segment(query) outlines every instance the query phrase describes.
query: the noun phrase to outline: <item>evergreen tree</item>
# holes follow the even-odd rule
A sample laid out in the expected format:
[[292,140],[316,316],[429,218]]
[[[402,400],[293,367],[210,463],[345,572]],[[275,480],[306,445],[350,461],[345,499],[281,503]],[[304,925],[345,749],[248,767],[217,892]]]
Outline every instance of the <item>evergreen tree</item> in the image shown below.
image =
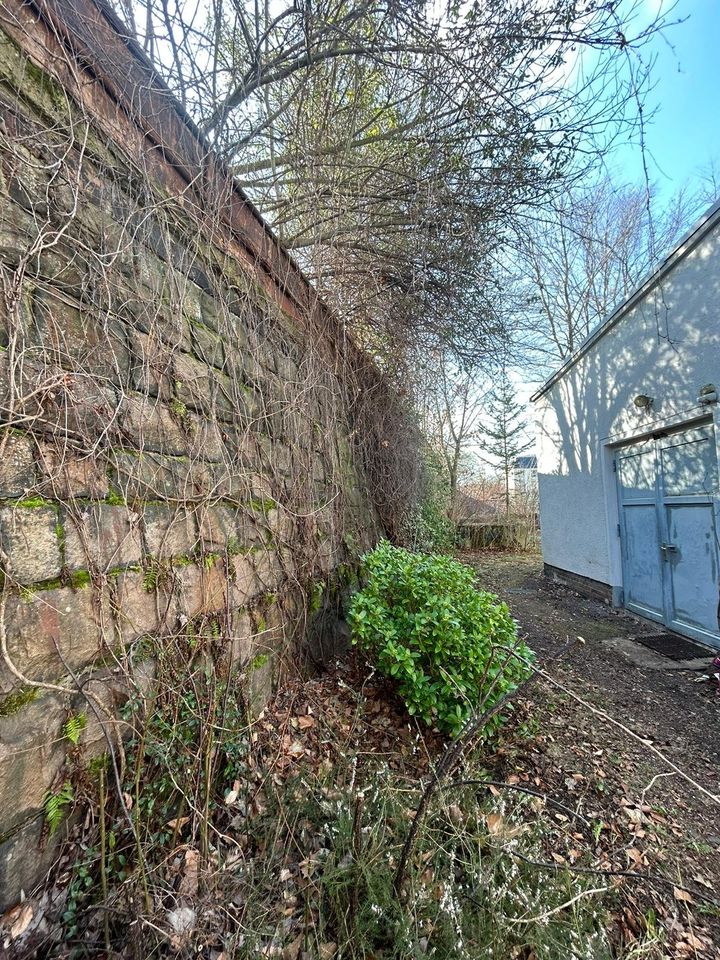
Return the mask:
[[511,487],[510,480],[515,461],[533,445],[533,441],[527,437],[527,423],[524,413],[524,405],[517,400],[517,392],[504,368],[501,373],[494,387],[487,396],[486,421],[483,427],[480,448],[487,455],[482,458],[501,472],[504,482],[506,515],[510,514],[511,500]]

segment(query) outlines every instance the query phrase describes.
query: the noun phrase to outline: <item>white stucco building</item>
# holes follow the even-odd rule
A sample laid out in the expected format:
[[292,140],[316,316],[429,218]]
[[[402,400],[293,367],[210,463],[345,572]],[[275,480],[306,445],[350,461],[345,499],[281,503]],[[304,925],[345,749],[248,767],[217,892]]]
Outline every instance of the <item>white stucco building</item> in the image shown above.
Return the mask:
[[720,206],[718,202],[639,288],[593,332],[570,359],[535,394],[542,549],[547,571],[565,577],[673,630],[715,646],[720,646],[718,543],[718,433],[720,417],[715,387],[720,388]]

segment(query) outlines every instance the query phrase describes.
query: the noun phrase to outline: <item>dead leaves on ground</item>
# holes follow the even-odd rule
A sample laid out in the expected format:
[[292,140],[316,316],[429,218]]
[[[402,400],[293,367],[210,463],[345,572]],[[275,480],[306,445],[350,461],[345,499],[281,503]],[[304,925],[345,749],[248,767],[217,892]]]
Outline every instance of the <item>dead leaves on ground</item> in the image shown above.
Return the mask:
[[[531,803],[544,817],[548,861],[560,867],[595,868],[613,873],[628,871],[644,875],[670,870],[666,842],[684,837],[684,829],[667,811],[648,803],[636,786],[625,780],[626,766],[606,745],[599,746],[591,718],[578,716],[576,706],[553,704],[550,720],[534,740],[509,734],[494,759],[493,776],[513,787],[528,786],[566,804],[567,813],[536,797]],[[268,715],[264,734],[273,739],[282,759],[276,765],[281,777],[293,771],[298,763],[326,764],[328,769],[352,748],[373,756],[387,755],[391,768],[422,777],[428,772],[430,759],[441,751],[442,742],[426,736],[421,751],[407,724],[407,717],[382,683],[359,690],[358,677],[342,676],[315,681],[277,703],[271,723]],[[612,882],[622,893],[624,904],[616,916],[619,943],[636,944],[645,933],[647,909],[653,910],[670,938],[668,949],[677,949],[679,958],[691,947],[696,958],[715,956],[710,946],[712,939],[700,914],[692,914],[700,899],[685,891],[685,882],[713,891],[713,883],[698,873],[688,881],[672,886],[634,883],[617,876]],[[494,812],[484,817],[489,835],[501,845],[515,839],[531,828]],[[463,822],[462,808],[450,802],[446,813],[456,826]],[[545,716],[546,704],[527,705],[526,715],[533,709]],[[503,797],[503,788],[489,787],[490,794]],[[427,883],[432,883],[432,871],[427,871]]]
[[359,768],[367,760],[385,759],[391,772],[407,776],[416,782],[428,772],[430,759],[441,751],[444,745],[443,737],[421,728],[411,719],[390,684],[380,677],[367,678],[366,670],[353,660],[338,666],[337,672],[306,681],[291,681],[266,709],[255,729],[255,744],[270,764],[277,784],[294,774],[300,766],[307,767],[322,777],[350,755],[357,756]]
[[[720,886],[693,869],[687,854],[688,826],[695,826],[679,820],[680,813],[657,805],[657,793],[651,794],[654,802],[648,802],[647,787],[657,772],[650,767],[644,783],[636,776],[637,755],[629,762],[622,742],[607,736],[602,747],[597,746],[597,723],[577,705],[545,688],[534,694],[535,702],[524,706],[525,716],[548,714],[539,733],[526,746],[510,743],[504,749],[508,765],[521,784],[525,783],[572,808],[589,826],[581,828],[561,813],[548,810],[546,821],[550,828],[544,838],[548,860],[560,866],[592,868],[617,874],[629,871],[648,879],[641,882],[617,878],[625,904],[615,917],[618,943],[628,945],[639,941],[643,935],[648,911],[653,913],[668,938],[667,956],[708,958],[720,955],[708,925],[708,916],[718,915],[718,905],[712,895]],[[655,879],[659,876],[676,878],[676,885]],[[717,875],[717,857],[706,865]],[[700,910],[705,899],[707,910]]]
[[[384,681],[367,678],[356,665],[311,681],[290,683],[263,712],[253,728],[253,752],[249,778],[226,783],[217,831],[232,841],[223,857],[203,866],[198,850],[181,842],[188,815],[167,822],[179,843],[168,862],[167,875],[179,905],[164,916],[170,948],[183,952],[209,915],[222,914],[209,957],[223,960],[221,926],[234,905],[225,903],[219,912],[203,893],[203,871],[232,873],[246,862],[248,823],[267,808],[267,779],[280,786],[307,768],[320,783],[342,764],[352,784],[361,780],[365,760],[384,758],[393,774],[404,776],[416,788],[444,747],[441,739],[425,732],[421,737]],[[548,798],[534,797],[528,802],[542,825],[547,866],[558,869],[588,868],[616,872],[629,871],[644,875],[671,870],[667,843],[681,840],[685,831],[669,812],[648,802],[642,790],[629,780],[623,757],[616,763],[609,745],[598,746],[596,728],[572,705],[549,700],[546,689],[524,708],[526,722],[536,713],[545,718],[541,730],[530,738],[520,723],[507,733],[496,754],[487,758],[492,778],[520,791],[525,786]],[[668,956],[699,959],[718,955],[699,909],[706,889],[711,903],[715,888],[713,881],[694,869],[687,878],[674,873],[675,885],[637,884],[619,877],[612,879],[623,899],[614,917],[619,947],[639,942],[645,933],[648,910],[653,910],[668,937]],[[312,916],[297,918],[303,889],[317,881],[327,850],[308,822],[305,849],[289,855],[274,879],[277,921],[287,933],[284,941],[268,943],[260,955],[289,960],[333,960],[339,954],[336,942],[316,940]],[[24,941],[37,921],[37,906],[29,902],[18,904],[0,919],[5,944]],[[513,841],[532,828],[496,810],[484,815],[488,834],[500,847],[512,848]],[[467,818],[462,806],[449,800],[446,813],[458,828]],[[436,883],[430,863],[420,879],[431,891]],[[493,785],[487,791],[499,801],[509,792]],[[342,796],[328,787],[327,800],[337,800]],[[553,806],[552,799],[562,802],[564,810]]]

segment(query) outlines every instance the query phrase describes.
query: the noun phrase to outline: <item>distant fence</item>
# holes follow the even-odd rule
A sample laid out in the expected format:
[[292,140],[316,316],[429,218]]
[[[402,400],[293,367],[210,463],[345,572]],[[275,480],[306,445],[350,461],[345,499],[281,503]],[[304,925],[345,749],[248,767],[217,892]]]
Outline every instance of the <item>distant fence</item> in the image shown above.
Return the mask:
[[458,540],[462,547],[468,550],[515,550],[528,551],[536,549],[539,545],[539,528],[536,516],[479,523],[458,523]]

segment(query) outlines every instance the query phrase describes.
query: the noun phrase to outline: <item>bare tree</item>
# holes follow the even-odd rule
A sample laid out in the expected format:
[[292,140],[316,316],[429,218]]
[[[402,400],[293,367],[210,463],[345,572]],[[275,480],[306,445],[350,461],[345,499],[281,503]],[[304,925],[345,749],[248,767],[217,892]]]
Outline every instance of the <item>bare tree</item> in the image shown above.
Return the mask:
[[618,187],[607,177],[591,187],[576,187],[567,191],[533,227],[517,237],[517,256],[512,262],[526,296],[518,298],[517,332],[530,331],[529,345],[543,365],[560,363],[573,353],[595,325],[626,297],[655,262],[658,255],[667,251],[679,237],[691,218],[692,205],[683,194],[678,193],[661,216],[649,216],[647,194],[644,187]]
[[[545,204],[560,184],[605,150],[619,128],[637,123],[645,78],[639,51],[666,20],[647,21],[641,0],[608,4],[585,0],[519,0],[510,4],[484,0],[470,6],[454,4],[440,10],[421,3],[374,0],[293,0],[285,5],[232,0],[194,6],[178,0],[121,0],[127,24],[210,141],[225,154],[243,185],[355,336],[391,366],[416,344],[453,349],[463,358],[479,355],[490,319],[486,264],[506,242],[509,227],[523,210]],[[462,315],[450,307],[459,298],[469,305]]]
[[479,423],[483,408],[484,392],[480,388],[476,377],[458,367],[448,355],[438,355],[434,359],[432,372],[426,377],[424,393],[419,396],[418,405],[422,415],[422,428],[430,443],[432,449],[438,454],[446,472],[449,491],[451,510],[455,503],[459,484],[470,479],[473,473],[471,449],[477,439]]
[[701,169],[699,176],[699,187],[696,193],[695,199],[698,206],[698,212],[702,213],[713,204],[720,200],[720,162],[717,158],[713,158],[710,162]]

